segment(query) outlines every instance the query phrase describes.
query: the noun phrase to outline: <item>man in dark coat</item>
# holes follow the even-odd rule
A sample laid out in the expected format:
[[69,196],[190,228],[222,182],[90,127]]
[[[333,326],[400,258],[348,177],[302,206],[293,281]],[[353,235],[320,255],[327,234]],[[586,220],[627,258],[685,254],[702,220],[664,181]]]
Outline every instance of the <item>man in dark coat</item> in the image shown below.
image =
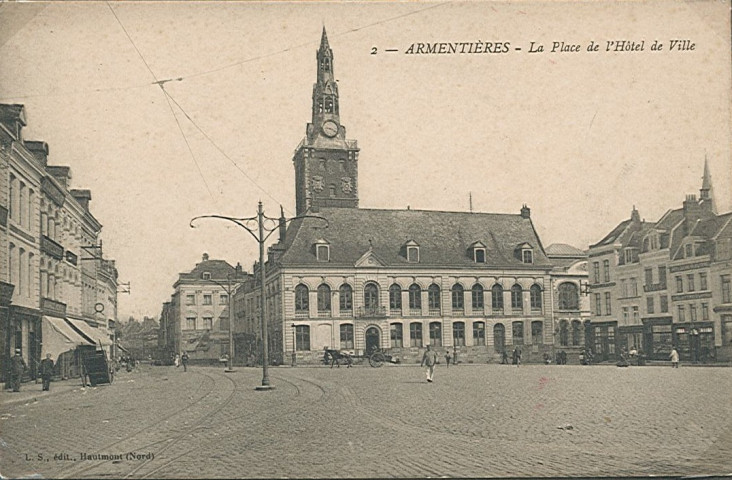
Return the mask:
[[184,352],[181,358],[181,361],[184,368],[184,372],[187,371],[187,368],[189,357],[187,353],[188,352]]
[[22,357],[20,349],[16,349],[14,355],[11,360],[11,381],[13,392],[20,392],[20,385],[22,376],[26,368],[26,363]]
[[51,379],[53,375],[54,369],[54,363],[51,358],[51,354],[47,352],[46,358],[41,361],[40,366],[40,372],[42,379],[43,391],[49,391]]

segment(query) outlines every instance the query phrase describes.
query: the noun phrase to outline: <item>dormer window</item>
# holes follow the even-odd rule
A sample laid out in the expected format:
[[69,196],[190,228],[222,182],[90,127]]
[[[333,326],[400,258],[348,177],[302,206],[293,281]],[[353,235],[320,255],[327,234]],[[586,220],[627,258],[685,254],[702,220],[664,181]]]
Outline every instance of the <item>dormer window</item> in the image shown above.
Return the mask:
[[478,241],[472,244],[470,248],[474,262],[477,263],[486,263],[486,246],[482,242]]
[[637,250],[636,248],[629,247],[631,248],[626,248],[624,251],[624,258],[625,264],[636,263],[638,259],[638,255]]
[[315,242],[315,251],[316,257],[319,262],[329,262],[330,258],[330,245],[325,239],[321,239]]
[[517,246],[514,252],[515,257],[519,259],[522,263],[527,264],[533,264],[533,249],[530,244],[525,242]]
[[532,264],[533,262],[533,251],[530,249],[523,249],[522,252],[522,259],[523,263],[528,264]]
[[411,263],[419,263],[420,259],[419,250],[419,245],[411,239],[405,245],[405,252],[407,261]]
[[211,279],[211,275],[210,272],[203,272],[202,274],[202,278],[205,280],[209,280]]
[[693,244],[686,244],[685,247],[685,258],[690,258],[694,256],[694,251]]

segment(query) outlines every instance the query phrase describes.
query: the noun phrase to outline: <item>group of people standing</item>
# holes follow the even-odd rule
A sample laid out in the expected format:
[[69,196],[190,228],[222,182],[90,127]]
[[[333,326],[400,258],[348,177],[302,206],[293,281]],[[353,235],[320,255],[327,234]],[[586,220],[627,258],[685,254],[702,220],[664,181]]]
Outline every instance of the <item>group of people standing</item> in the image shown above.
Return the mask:
[[[13,392],[19,392],[20,390],[22,377],[27,369],[27,365],[21,354],[22,353],[20,349],[15,349],[15,355],[11,358],[10,381]],[[39,368],[39,373],[42,379],[42,391],[50,391],[50,385],[54,372],[55,365],[49,352],[40,363]]]
[[184,351],[182,355],[178,354],[176,354],[174,360],[174,364],[176,368],[181,366],[182,365],[184,369],[184,372],[186,372],[189,359],[188,353]]

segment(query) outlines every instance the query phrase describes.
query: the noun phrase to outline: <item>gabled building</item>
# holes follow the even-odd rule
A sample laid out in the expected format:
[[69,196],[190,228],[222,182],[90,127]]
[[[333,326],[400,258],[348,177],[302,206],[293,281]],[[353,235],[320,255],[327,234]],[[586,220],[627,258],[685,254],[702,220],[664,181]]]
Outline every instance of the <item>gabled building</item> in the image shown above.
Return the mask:
[[622,222],[601,241],[590,247],[590,282],[592,301],[591,336],[588,344],[601,359],[613,359],[622,348],[641,350],[653,360],[667,360],[672,346],[678,349],[682,359],[703,362],[730,358],[730,342],[732,335],[732,306],[730,302],[729,281],[732,270],[730,242],[732,213],[720,214],[716,212],[708,166],[706,160],[699,200],[695,195],[687,195],[681,208],[669,210],[655,223],[642,221],[637,210],[633,209],[630,219]]
[[[555,335],[553,280],[569,277],[578,298],[580,286],[578,272],[558,270],[548,257],[532,223],[528,206],[513,214],[360,208],[357,188],[359,152],[356,140],[347,139],[341,116],[338,86],[334,79],[334,57],[324,28],[316,57],[316,82],[313,87],[311,120],[293,158],[298,217],[290,223],[282,216],[279,242],[269,249],[265,286],[271,360],[276,364],[291,361],[311,363],[322,361],[324,348],[348,350],[360,355],[384,348],[402,362],[419,362],[425,346],[429,344],[443,354],[448,349],[457,353],[457,362],[500,362],[502,353],[521,348],[524,361],[543,361],[544,355],[553,356]],[[260,289],[257,282],[259,265],[254,266],[254,282],[241,291],[241,332],[249,341],[249,354],[258,355],[259,319]],[[569,320],[581,318],[579,301],[576,297],[565,309]]]
[[216,363],[229,352],[229,335],[230,307],[229,294],[250,279],[238,263],[235,267],[223,260],[209,259],[209,255],[204,253],[201,261],[189,272],[180,273],[178,280],[173,284],[174,291],[169,302],[165,302],[160,319],[160,335],[163,339],[158,345],[163,351],[161,355],[166,358],[187,352],[192,362],[203,363]]

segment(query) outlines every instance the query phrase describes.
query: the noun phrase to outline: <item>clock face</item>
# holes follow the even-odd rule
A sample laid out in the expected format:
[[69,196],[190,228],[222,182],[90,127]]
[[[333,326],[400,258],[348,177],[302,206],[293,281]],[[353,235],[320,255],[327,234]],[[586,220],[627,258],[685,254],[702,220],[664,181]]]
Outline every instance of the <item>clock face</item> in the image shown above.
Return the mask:
[[325,135],[329,137],[334,137],[338,132],[338,127],[337,123],[331,120],[328,120],[324,122],[322,126],[322,130]]

